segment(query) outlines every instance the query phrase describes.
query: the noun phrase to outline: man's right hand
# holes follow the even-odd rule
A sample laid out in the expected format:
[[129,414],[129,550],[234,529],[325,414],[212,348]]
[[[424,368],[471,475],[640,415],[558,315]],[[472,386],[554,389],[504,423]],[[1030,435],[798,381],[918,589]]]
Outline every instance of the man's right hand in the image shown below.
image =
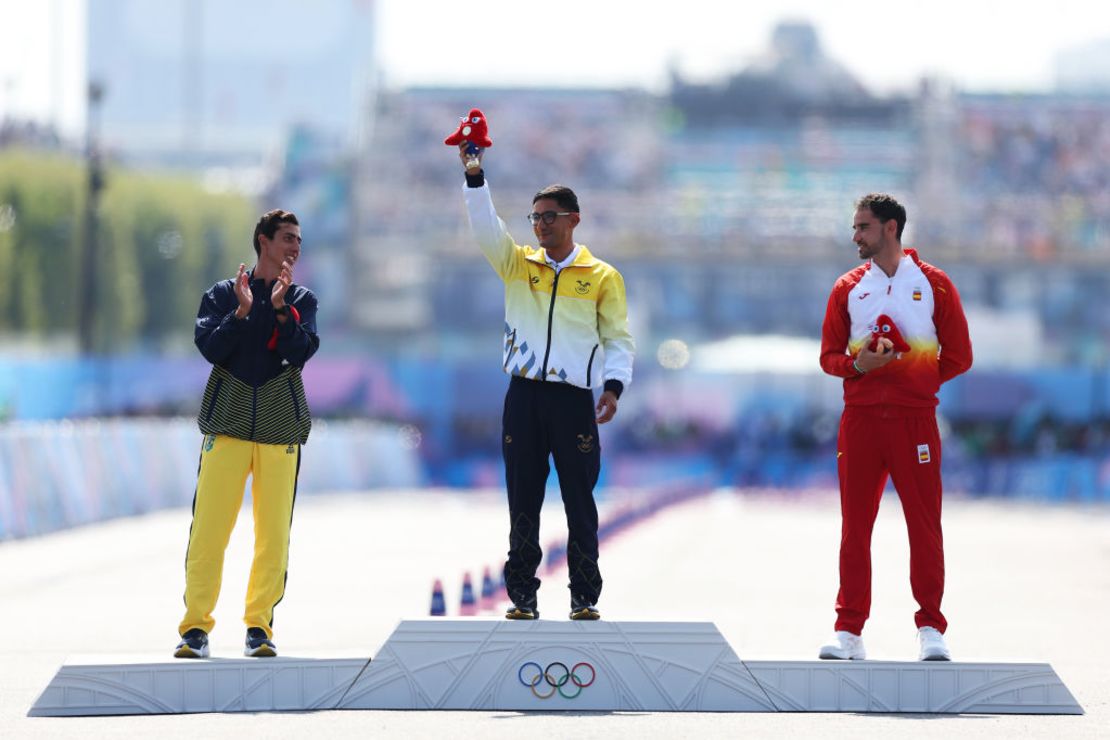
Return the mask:
[[467,170],[467,162],[470,157],[466,151],[469,145],[466,141],[459,144],[459,157],[465,170],[470,174],[477,174],[481,167],[481,161],[484,154],[484,148],[479,148],[476,156],[479,163],[479,167],[472,170]]
[[855,358],[856,365],[866,373],[882,367],[896,358],[896,354],[893,350],[893,343],[888,337],[880,337],[877,341],[876,351],[871,351],[865,343]]
[[235,314],[237,319],[244,319],[249,313],[253,303],[253,297],[249,283],[249,276],[245,264],[241,263],[235,281],[235,293],[238,300],[239,306]]

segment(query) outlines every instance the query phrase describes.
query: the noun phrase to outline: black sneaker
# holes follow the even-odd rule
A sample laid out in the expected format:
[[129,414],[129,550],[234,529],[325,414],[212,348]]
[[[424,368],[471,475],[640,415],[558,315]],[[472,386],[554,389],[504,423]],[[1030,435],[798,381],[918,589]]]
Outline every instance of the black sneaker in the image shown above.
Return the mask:
[[267,635],[264,629],[257,627],[252,627],[247,629],[244,654],[248,657],[273,657],[277,655],[276,647],[272,641]]
[[600,619],[600,614],[593,602],[582,597],[572,596],[571,603],[571,610],[569,616],[570,620],[586,620],[591,621]]
[[205,658],[209,657],[209,651],[208,636],[206,632],[199,628],[193,628],[185,632],[175,650],[174,655],[175,658]]
[[534,607],[518,605],[514,604],[508,608],[505,615],[506,619],[517,620],[534,620],[539,618],[539,613]]

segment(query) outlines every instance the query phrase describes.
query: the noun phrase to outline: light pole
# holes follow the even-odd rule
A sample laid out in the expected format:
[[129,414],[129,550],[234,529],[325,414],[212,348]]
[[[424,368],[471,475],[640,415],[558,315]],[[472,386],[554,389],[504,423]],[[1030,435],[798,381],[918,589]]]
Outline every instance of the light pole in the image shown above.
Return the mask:
[[88,98],[86,144],[86,157],[88,172],[80,274],[79,278],[78,329],[80,351],[84,355],[94,354],[101,348],[97,336],[96,317],[98,298],[98,218],[100,193],[104,186],[103,162],[99,139],[99,107],[104,94],[103,84],[91,80],[88,87]]

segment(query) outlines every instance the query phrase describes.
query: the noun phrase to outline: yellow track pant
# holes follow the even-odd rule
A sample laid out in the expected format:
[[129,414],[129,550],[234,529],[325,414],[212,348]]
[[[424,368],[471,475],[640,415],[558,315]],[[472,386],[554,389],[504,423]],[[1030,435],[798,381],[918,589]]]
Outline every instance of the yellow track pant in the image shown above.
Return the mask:
[[203,442],[186,561],[185,615],[179,626],[179,635],[195,627],[210,633],[215,624],[212,614],[220,592],[225,551],[242,505],[247,476],[251,476],[255,543],[243,619],[247,627],[261,627],[272,637],[273,610],[284,594],[287,569],[290,530],[300,458],[300,445],[281,445],[263,444],[220,435],[206,435]]

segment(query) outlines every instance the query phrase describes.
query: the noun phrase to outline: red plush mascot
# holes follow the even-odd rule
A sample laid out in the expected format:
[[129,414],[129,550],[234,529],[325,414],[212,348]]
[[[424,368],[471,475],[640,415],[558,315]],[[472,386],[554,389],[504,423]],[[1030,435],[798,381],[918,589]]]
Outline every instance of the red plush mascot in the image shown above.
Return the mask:
[[477,156],[480,149],[492,146],[492,141],[489,136],[487,121],[480,109],[472,108],[467,117],[460,118],[460,123],[456,131],[443,140],[446,145],[456,146],[463,143],[467,144],[466,152],[468,156],[466,166],[468,170],[480,168],[480,164]]
[[889,338],[893,345],[893,351],[900,353],[910,352],[911,347],[903,338],[898,328],[889,316],[882,314],[877,317],[875,322],[872,326],[872,331],[871,340],[868,347],[871,351],[877,351],[879,338],[883,337]]

